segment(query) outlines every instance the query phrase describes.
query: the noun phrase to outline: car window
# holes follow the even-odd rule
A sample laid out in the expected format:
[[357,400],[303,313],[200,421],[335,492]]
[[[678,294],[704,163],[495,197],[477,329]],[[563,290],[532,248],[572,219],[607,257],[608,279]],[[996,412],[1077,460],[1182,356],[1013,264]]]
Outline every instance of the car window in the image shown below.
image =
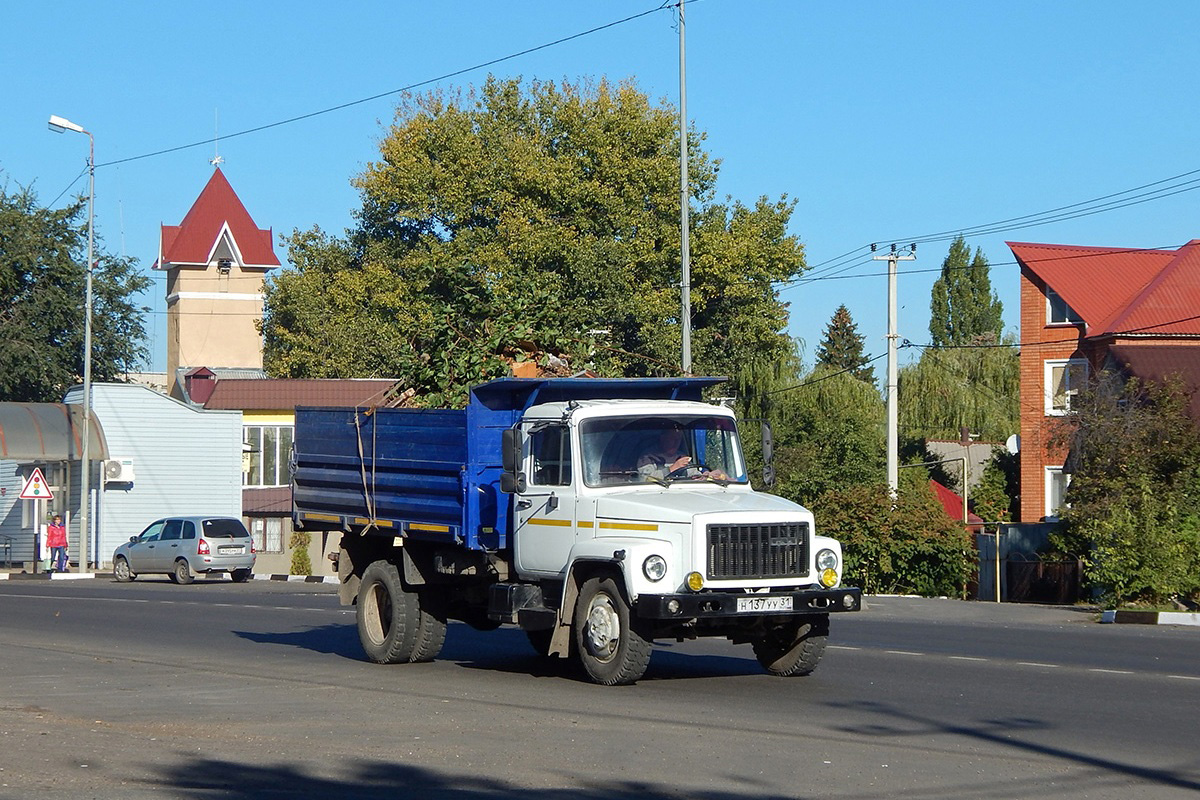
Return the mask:
[[239,520],[231,519],[207,519],[202,522],[203,534],[206,538],[248,538],[249,534]]
[[188,520],[184,522],[183,539],[188,540],[194,540],[196,537],[195,525],[192,521]]
[[144,530],[139,536],[139,541],[147,542],[158,541],[166,521],[161,520],[153,523]]
[[173,519],[167,521],[166,525],[160,538],[164,541],[173,540],[180,540],[183,524],[181,520]]

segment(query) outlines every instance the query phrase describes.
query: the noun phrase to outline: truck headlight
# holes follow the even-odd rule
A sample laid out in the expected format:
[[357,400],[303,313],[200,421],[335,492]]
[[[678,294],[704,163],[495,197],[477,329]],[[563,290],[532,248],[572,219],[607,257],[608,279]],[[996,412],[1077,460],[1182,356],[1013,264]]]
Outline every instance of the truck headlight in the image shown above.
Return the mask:
[[833,550],[827,549],[821,549],[816,556],[816,566],[819,571],[830,570],[836,570],[838,566],[838,559],[837,555]]
[[651,555],[644,560],[643,565],[643,572],[646,578],[653,582],[657,582],[663,579],[667,573],[667,562],[662,556],[656,555]]

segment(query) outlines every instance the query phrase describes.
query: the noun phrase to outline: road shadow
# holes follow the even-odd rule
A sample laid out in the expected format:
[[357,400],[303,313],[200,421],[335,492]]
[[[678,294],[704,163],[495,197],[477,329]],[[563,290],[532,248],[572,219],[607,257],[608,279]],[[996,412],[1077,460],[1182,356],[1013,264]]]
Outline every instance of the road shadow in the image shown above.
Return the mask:
[[[437,660],[452,662],[465,669],[528,675],[539,678],[588,680],[575,659],[553,658],[536,655],[523,631],[515,628],[502,628],[492,631],[478,631],[465,624],[453,622],[448,627],[446,641]],[[690,654],[673,649],[671,643],[655,645],[649,667],[642,681],[700,679],[764,674],[754,657],[740,658],[714,655]],[[367,660],[358,641],[357,627],[347,624],[329,624],[304,630],[284,633],[253,631],[233,631],[234,635],[253,643],[298,648],[360,661]]]
[[[886,703],[861,701],[828,704],[840,712],[866,713],[877,717],[877,722],[861,724],[834,726],[834,730],[857,737],[871,738],[881,743],[909,738],[943,734],[966,740],[1061,761],[1086,770],[1072,778],[1057,780],[1059,792],[1066,788],[1067,781],[1090,784],[1094,788],[1116,784],[1126,786],[1131,779],[1162,788],[1200,792],[1200,779],[1193,765],[1174,770],[1150,767],[1121,760],[1119,753],[1107,752],[1095,754],[1070,750],[1025,738],[1028,733],[1053,731],[1056,726],[1045,720],[1023,717],[999,717],[960,723],[912,713]],[[1036,780],[1023,792],[1013,785],[1005,785],[1005,797],[1038,795],[1048,787]],[[964,793],[948,797],[985,796],[980,794]],[[1139,796],[1138,791],[1130,787],[1129,796]]]
[[356,627],[352,625],[336,624],[329,624],[300,631],[284,633],[253,631],[233,631],[234,635],[251,642],[261,644],[300,648],[305,650],[357,660],[365,660],[359,641]]
[[724,792],[705,790],[700,794],[684,791],[677,785],[658,785],[643,781],[581,781],[576,786],[546,789],[531,788],[496,778],[446,774],[410,765],[364,760],[347,763],[343,776],[333,777],[317,774],[308,766],[297,764],[252,765],[186,754],[176,765],[160,770],[159,781],[147,781],[147,788],[158,788],[163,784],[170,786],[175,797],[205,799],[220,797],[229,800],[256,800],[260,798],[367,800],[505,800],[512,798],[531,800],[677,800],[681,797],[703,797],[707,800],[805,800],[809,796],[762,794],[760,789],[743,792]]

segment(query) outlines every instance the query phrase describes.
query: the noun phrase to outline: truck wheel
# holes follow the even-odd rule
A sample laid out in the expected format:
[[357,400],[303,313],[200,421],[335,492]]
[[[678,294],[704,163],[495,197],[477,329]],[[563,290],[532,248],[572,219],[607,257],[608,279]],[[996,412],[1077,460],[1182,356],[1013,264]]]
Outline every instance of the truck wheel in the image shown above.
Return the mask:
[[414,662],[425,662],[434,660],[440,652],[444,643],[447,629],[446,616],[441,596],[428,588],[417,593],[410,593],[410,597],[415,597],[419,603],[417,614],[418,620],[413,651],[409,661]]
[[628,604],[615,581],[610,578],[592,578],[585,582],[579,594],[574,613],[574,637],[579,660],[591,679],[601,685],[621,685],[634,683],[643,676],[650,660],[651,646],[634,621]]
[[769,674],[783,677],[809,675],[817,666],[824,652],[828,636],[828,617],[822,619],[800,623],[793,623],[769,632],[753,642],[753,649],[759,662]]
[[375,561],[366,568],[362,577],[357,600],[357,624],[360,642],[369,660],[383,665],[412,661],[418,634],[418,600],[416,594],[406,591],[395,565],[384,561]]

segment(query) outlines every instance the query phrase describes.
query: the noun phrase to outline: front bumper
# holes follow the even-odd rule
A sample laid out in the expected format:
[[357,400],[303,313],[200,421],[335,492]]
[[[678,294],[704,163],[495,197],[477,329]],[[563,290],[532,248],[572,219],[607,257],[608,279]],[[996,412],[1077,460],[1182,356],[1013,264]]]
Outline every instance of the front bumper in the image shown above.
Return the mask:
[[[724,592],[707,592],[657,595],[643,594],[638,597],[635,612],[639,618],[658,620],[727,619],[775,616],[780,617],[855,611],[861,610],[861,589],[852,587],[843,588],[755,594]],[[792,608],[784,610],[738,610],[738,598],[770,599],[788,597],[792,598]]]

